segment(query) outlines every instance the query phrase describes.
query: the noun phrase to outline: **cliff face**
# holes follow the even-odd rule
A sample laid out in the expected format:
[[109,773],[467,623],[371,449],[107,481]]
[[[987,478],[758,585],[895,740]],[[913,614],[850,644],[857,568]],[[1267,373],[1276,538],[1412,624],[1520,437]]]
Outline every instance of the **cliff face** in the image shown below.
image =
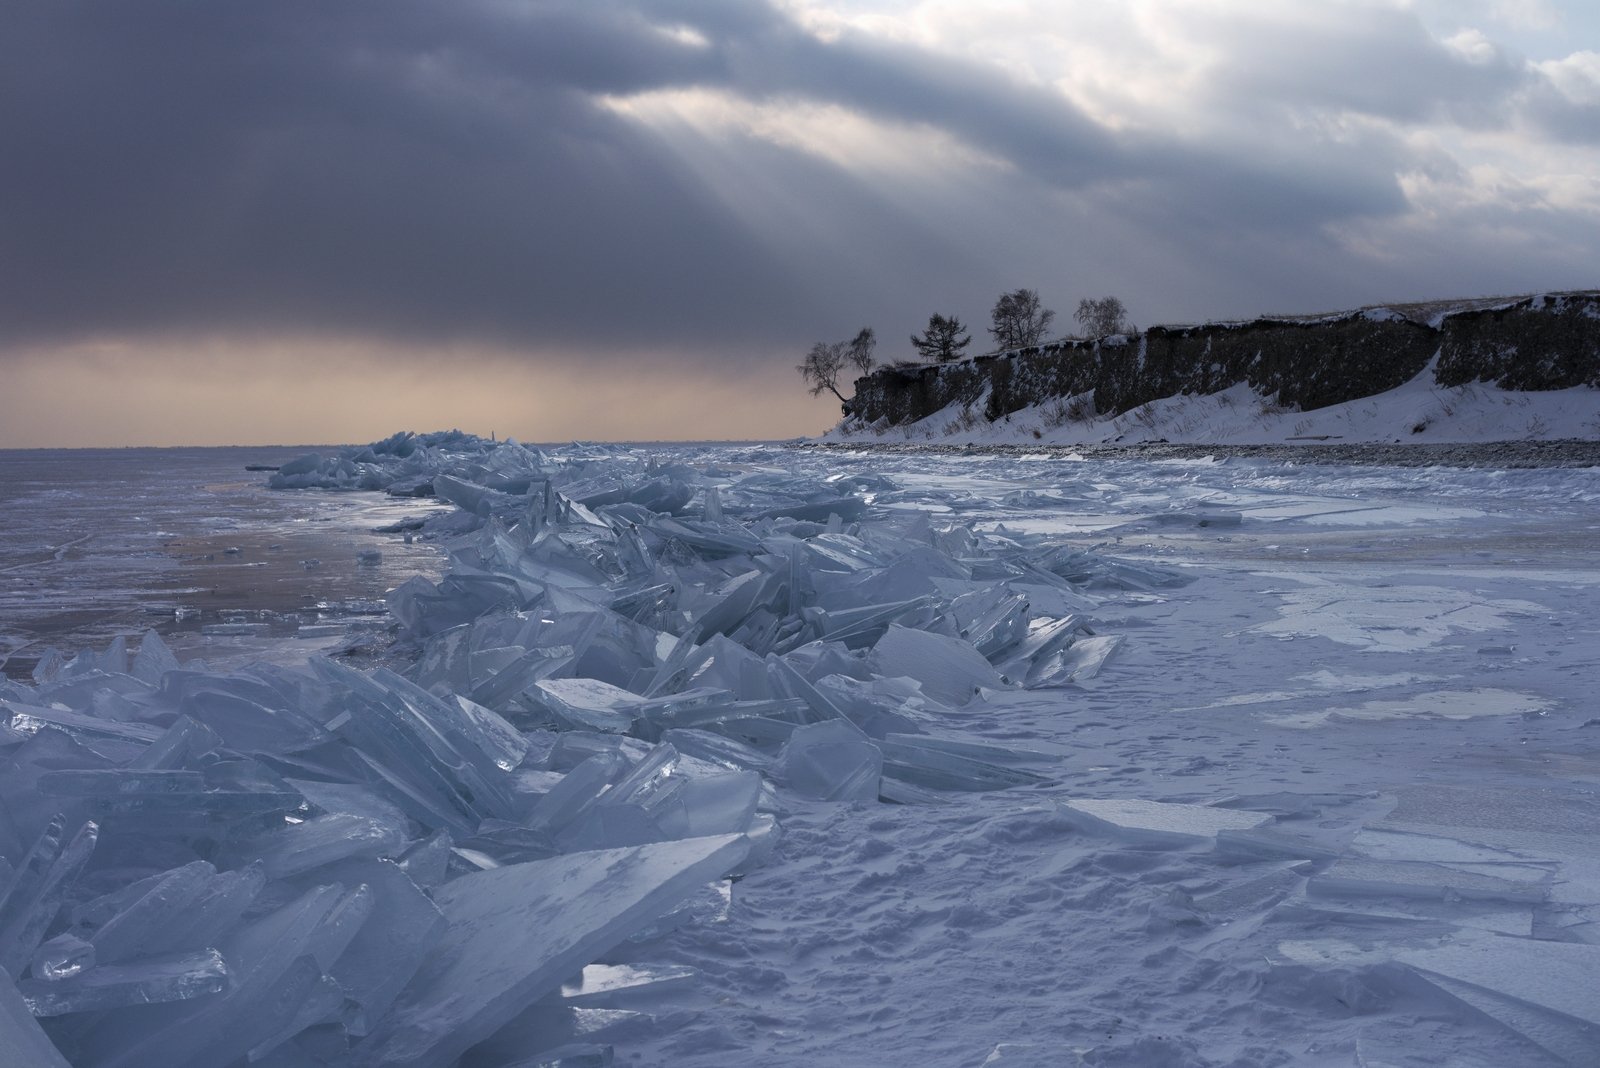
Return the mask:
[[955,403],[972,404],[986,396],[984,414],[990,421],[1053,397],[1094,392],[1095,407],[1102,415],[1119,413],[1160,398],[1182,394],[1210,394],[1242,382],[1285,405],[1310,410],[1391,390],[1418,375],[1437,354],[1434,375],[1446,387],[1479,380],[1515,390],[1555,390],[1580,385],[1600,386],[1600,290],[1519,299],[1425,317],[1419,307],[1369,310],[1315,319],[1273,319],[1183,327],[1155,327],[1134,338],[1063,342],[942,365],[880,368],[857,380],[851,413],[867,422],[910,423]]

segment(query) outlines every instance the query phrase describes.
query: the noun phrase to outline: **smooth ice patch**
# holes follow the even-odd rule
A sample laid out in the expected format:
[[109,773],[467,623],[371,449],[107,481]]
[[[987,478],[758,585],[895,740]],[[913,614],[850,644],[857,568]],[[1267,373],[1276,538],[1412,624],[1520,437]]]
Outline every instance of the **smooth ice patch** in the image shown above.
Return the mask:
[[1488,688],[1479,690],[1456,690],[1432,691],[1404,698],[1371,701],[1349,706],[1340,706],[1304,712],[1262,716],[1263,721],[1274,726],[1299,729],[1311,729],[1342,721],[1374,722],[1413,719],[1423,717],[1459,720],[1498,716],[1533,716],[1544,714],[1553,703],[1535,695],[1502,689]]
[[1226,696],[1205,705],[1182,708],[1174,711],[1199,711],[1222,708],[1282,703],[1313,697],[1322,698],[1329,690],[1347,694],[1439,682],[1441,677],[1410,673],[1383,675],[1340,674],[1326,670],[1293,676],[1289,681],[1306,683],[1309,687],[1304,689],[1252,692]]
[[1507,629],[1514,614],[1543,614],[1542,606],[1524,600],[1477,600],[1449,588],[1429,586],[1357,586],[1300,575],[1280,574],[1265,576],[1302,584],[1301,588],[1271,591],[1283,600],[1278,618],[1252,627],[1253,631],[1286,639],[1323,637],[1338,643],[1377,652],[1418,652],[1434,646],[1459,633],[1485,633]]

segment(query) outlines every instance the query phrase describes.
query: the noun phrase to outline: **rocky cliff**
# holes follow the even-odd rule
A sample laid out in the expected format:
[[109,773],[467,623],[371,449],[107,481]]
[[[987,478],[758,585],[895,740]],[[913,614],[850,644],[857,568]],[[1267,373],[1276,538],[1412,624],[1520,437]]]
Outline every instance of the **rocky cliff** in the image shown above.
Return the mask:
[[1433,373],[1442,387],[1482,381],[1517,390],[1555,390],[1581,385],[1600,386],[1600,291],[1581,291],[1504,300],[1382,307],[1318,317],[1273,317],[1244,322],[1154,327],[1136,336],[1087,341],[1069,341],[939,365],[885,366],[858,380],[848,413],[866,423],[902,424],[922,419],[952,404],[978,404],[990,421],[1051,398],[1091,394],[1100,414],[1117,414],[1165,396],[1213,393],[1242,382],[1285,406],[1307,411],[1384,392],[1413,379],[1433,362]]

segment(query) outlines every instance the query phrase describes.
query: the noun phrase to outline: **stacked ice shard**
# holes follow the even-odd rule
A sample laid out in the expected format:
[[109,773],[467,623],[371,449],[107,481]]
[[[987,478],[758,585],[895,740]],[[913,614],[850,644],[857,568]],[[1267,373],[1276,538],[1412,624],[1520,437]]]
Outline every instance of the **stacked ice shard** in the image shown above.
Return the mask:
[[[555,766],[574,752],[544,732],[525,733],[465,698],[441,698],[386,670],[366,674],[324,661],[295,671],[262,665],[231,676],[167,667],[169,655],[152,634],[137,657],[99,655],[90,668],[44,672],[33,687],[7,685],[0,841],[0,993],[10,1007],[0,1050],[57,1050],[71,1065],[372,1063],[445,1064],[560,987],[585,964],[742,864],[769,825],[760,813],[760,777],[681,760],[669,744],[590,745],[570,775]],[[538,924],[511,923],[515,906],[536,909]],[[21,1051],[8,1064],[51,1063]],[[490,967],[491,947],[506,957],[505,968]],[[552,1047],[572,1036],[551,1032]]]
[[398,437],[341,455],[303,457],[276,472],[274,485],[374,489],[448,499],[449,567],[438,582],[413,578],[388,598],[399,640],[386,667],[364,671],[326,660],[221,673],[179,663],[159,639],[41,660],[31,685],[0,681],[0,1057],[5,1063],[84,1066],[451,1065],[471,1047],[478,1064],[517,1063],[548,1050],[594,1051],[552,1006],[583,967],[693,901],[705,885],[758,864],[775,843],[783,795],[856,802],[936,800],[944,790],[994,790],[1042,780],[1037,758],[962,738],[963,708],[996,689],[1066,685],[1094,674],[1116,646],[1076,611],[1044,613],[1031,604],[1087,606],[1086,584],[1169,584],[1173,575],[1069,551],[1053,541],[930,521],[923,512],[874,503],[891,485],[869,478],[818,479],[754,469],[664,462],[602,446],[541,451],[454,434]]

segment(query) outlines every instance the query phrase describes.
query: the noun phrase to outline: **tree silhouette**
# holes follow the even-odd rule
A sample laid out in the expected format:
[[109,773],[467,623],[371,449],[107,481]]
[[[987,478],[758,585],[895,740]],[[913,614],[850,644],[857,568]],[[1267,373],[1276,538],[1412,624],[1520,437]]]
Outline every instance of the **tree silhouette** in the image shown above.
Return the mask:
[[1097,338],[1132,332],[1132,328],[1126,323],[1126,309],[1120,300],[1112,295],[1102,298],[1081,300],[1074,316],[1088,338]]
[[957,317],[945,317],[935,312],[930,318],[923,336],[911,335],[911,342],[925,360],[932,360],[942,363],[956,359],[971,341],[970,335],[961,336],[966,328]]
[[797,369],[814,397],[824,390],[830,391],[843,403],[849,403],[837,388],[839,376],[847,366],[853,366],[864,374],[871,368],[876,338],[872,327],[862,329],[851,341],[816,342]]
[[1001,351],[1036,346],[1043,340],[1056,314],[1051,310],[1044,308],[1036,291],[1024,288],[1000,295],[992,311],[992,325],[989,330]]

